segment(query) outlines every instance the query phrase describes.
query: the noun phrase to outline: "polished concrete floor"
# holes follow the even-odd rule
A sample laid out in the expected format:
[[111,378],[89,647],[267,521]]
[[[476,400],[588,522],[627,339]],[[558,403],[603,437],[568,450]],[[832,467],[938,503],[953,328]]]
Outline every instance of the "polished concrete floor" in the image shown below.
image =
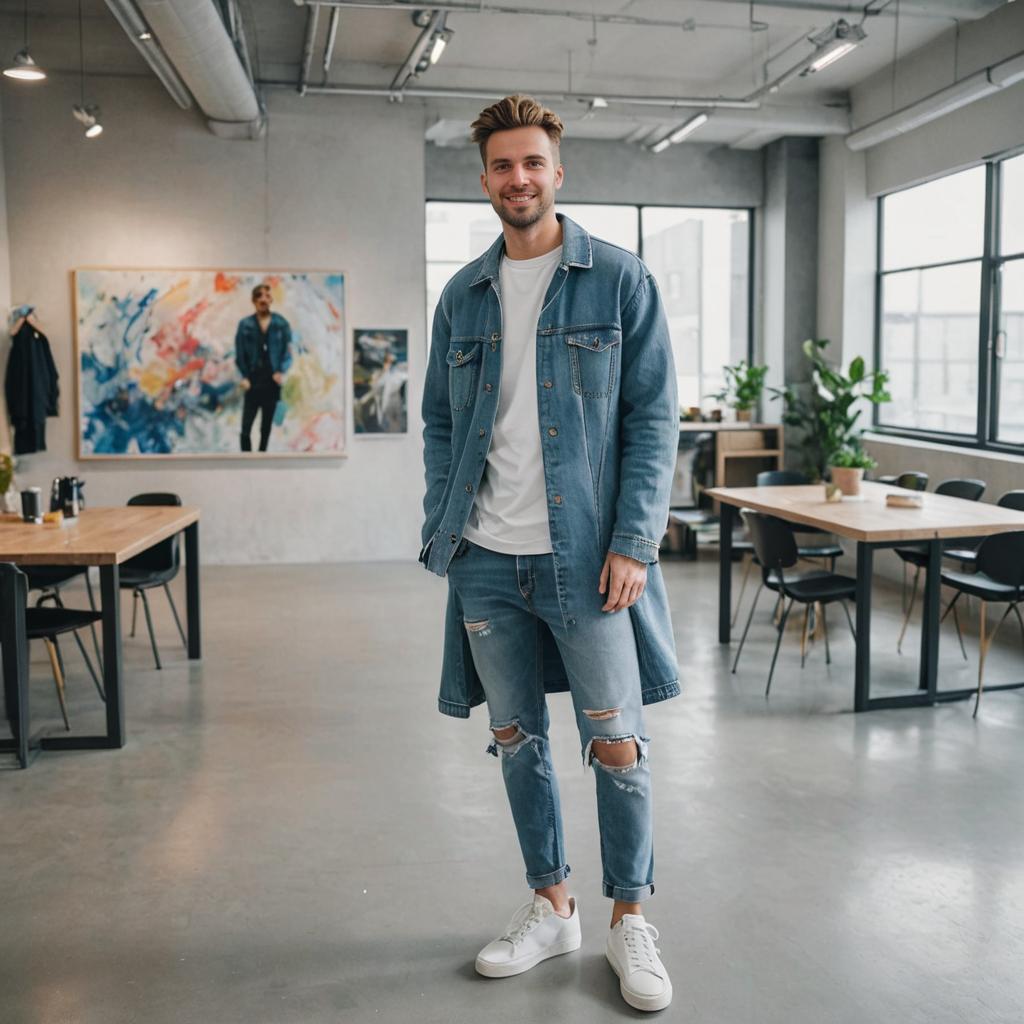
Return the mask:
[[[434,710],[445,584],[410,564],[212,568],[204,570],[204,661],[188,664],[161,594],[154,597],[165,668],[155,672],[144,633],[126,643],[128,744],[123,751],[41,755],[29,771],[0,771],[0,1023],[5,1024],[362,1024],[366,1022],[599,1022],[642,1017],[624,1005],[602,954],[609,903],[601,897],[592,777],[582,772],[567,698],[552,698],[553,733],[573,875],[584,927],[584,948],[514,979],[490,982],[474,975],[472,959],[527,894],[496,761],[485,754],[487,720],[479,709],[468,722],[442,717]],[[925,709],[851,714],[853,645],[838,616],[831,617],[833,665],[827,670],[819,643],[800,672],[798,630],[786,636],[771,699],[762,698],[772,633],[760,615],[736,676],[716,639],[715,563],[665,562],[674,607],[684,696],[648,709],[657,821],[657,894],[648,906],[677,994],[664,1019],[722,1024],[979,1024],[1024,1021],[1024,691],[990,694],[973,721],[969,701]],[[874,665],[879,688],[912,688],[916,657],[895,655],[898,596],[879,592]],[[73,727],[100,729],[101,712],[76,651],[67,651]],[[36,724],[59,728],[43,649],[32,654]],[[991,682],[1024,676],[1019,632],[1013,627],[990,661]],[[951,631],[942,635],[943,679],[970,685],[976,671],[976,642],[963,664]]]

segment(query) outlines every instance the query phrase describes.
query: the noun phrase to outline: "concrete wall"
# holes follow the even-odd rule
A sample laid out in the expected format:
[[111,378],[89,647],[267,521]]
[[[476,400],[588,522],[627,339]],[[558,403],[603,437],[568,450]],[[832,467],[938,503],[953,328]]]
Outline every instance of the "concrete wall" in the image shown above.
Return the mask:
[[[260,142],[229,142],[214,138],[197,115],[178,111],[156,80],[93,79],[89,91],[105,112],[106,133],[98,140],[86,142],[70,111],[79,94],[77,79],[53,75],[42,89],[6,89],[3,139],[14,302],[36,303],[62,378],[61,416],[48,422],[48,452],[21,459],[19,484],[44,486],[56,474],[77,473],[87,479],[86,497],[94,504],[121,504],[134,492],[170,489],[201,508],[204,557],[213,562],[301,562],[414,557],[419,545],[422,482],[419,404],[425,353],[422,111],[414,105],[398,108],[376,100],[301,97],[281,91],[269,95],[270,131]],[[350,441],[347,460],[268,459],[250,467],[237,459],[76,463],[71,269],[88,265],[114,266],[336,268],[346,272],[346,328],[377,325],[409,328],[411,374],[409,432],[405,437]]]

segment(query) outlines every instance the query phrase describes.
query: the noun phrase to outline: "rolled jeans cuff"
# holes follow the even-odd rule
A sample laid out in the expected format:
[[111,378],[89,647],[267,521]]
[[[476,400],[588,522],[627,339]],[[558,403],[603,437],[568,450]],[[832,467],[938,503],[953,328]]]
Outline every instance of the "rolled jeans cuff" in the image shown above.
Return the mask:
[[603,882],[603,894],[608,897],[621,902],[640,903],[652,896],[655,890],[654,883],[634,888],[624,888]]
[[540,889],[555,885],[564,880],[571,872],[570,866],[566,864],[552,872],[542,875],[533,875],[527,874],[526,878],[528,886],[533,889]]

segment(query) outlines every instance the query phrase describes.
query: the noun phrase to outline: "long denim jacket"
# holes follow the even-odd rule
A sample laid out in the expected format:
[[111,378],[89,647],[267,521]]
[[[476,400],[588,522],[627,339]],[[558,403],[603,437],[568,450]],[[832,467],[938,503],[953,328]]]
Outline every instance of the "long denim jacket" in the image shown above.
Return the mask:
[[[574,609],[605,601],[596,588],[607,552],[613,551],[648,564],[647,589],[629,610],[637,643],[644,704],[671,698],[679,693],[676,653],[665,586],[657,562],[659,543],[665,530],[678,441],[676,378],[667,325],[655,282],[644,264],[633,254],[591,236],[571,220],[559,214],[563,232],[562,258],[547,292],[537,326],[537,392],[550,532],[564,628],[572,629]],[[458,547],[484,471],[500,393],[503,337],[499,269],[505,245],[501,235],[487,252],[457,273],[445,288],[436,310],[423,401],[426,483],[420,562],[443,578]],[[473,663],[458,595],[449,587],[439,710],[455,717],[466,717],[485,697]],[[543,686],[549,692],[569,689],[565,672],[549,629],[544,629]]]

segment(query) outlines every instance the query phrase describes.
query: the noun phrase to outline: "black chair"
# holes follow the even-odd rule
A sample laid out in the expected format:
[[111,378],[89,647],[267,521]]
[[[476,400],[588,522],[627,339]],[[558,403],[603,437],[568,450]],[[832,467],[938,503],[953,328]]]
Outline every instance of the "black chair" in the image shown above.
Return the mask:
[[[742,559],[746,562],[740,589],[733,612],[731,624],[735,627],[752,566],[757,562],[752,543],[749,539],[733,539],[733,551],[739,551]],[[756,486],[780,486],[803,485],[810,483],[808,478],[803,472],[792,470],[770,470],[758,473],[756,477]],[[798,552],[801,559],[823,558],[829,560],[829,570],[834,572],[836,559],[844,554],[842,547],[836,543],[820,545],[798,545]],[[820,528],[802,524],[791,524],[795,533],[822,534],[827,533]],[[750,559],[745,559],[749,553]]]
[[[98,612],[87,567],[51,565],[25,566],[21,569],[27,578],[27,584],[29,592],[37,590],[41,592],[36,601],[36,606],[41,607],[48,602],[59,608],[65,608],[61,594],[62,588],[80,577],[84,578],[91,612]],[[99,675],[77,631],[74,631],[74,638],[100,696],[105,702],[105,695]],[[102,658],[94,620],[89,625],[93,646],[100,672],[102,672]]]
[[[133,608],[131,636],[135,637],[138,601],[142,601],[157,670],[162,668],[157,645],[146,590],[162,586],[166,594],[183,644],[187,647],[187,641],[169,585],[179,572],[181,560],[180,555],[180,536],[175,534],[122,564],[120,570],[120,588],[133,590]],[[178,506],[182,504],[180,496],[172,493],[144,493],[130,498],[127,504],[131,506]]]
[[[790,524],[773,516],[744,509],[742,514],[747,524],[758,560],[762,567],[763,585],[779,594],[780,598],[790,598],[777,629],[777,637],[764,696],[769,694],[777,656],[788,618],[794,602],[805,604],[804,639],[802,646],[801,669],[804,664],[809,611],[812,604],[821,604],[827,665],[831,663],[825,606],[836,601],[841,601],[852,635],[857,638],[845,601],[855,599],[856,580],[834,573],[818,571],[799,578],[786,575],[785,570],[793,567],[798,559],[798,550]],[[757,604],[756,594],[732,668],[735,673]]]
[[[977,573],[966,573],[943,569],[941,575],[942,583],[955,589],[957,593],[943,617],[948,613],[962,594],[978,597],[980,601],[980,618],[978,687],[973,715],[977,717],[983,686],[983,678],[986,655],[1000,627],[1011,611],[1015,613],[1024,639],[1024,622],[1018,605],[1024,598],[1024,531],[991,535],[982,541],[977,551]],[[988,603],[1007,603],[1007,609],[986,641],[986,611]]]
[[[948,549],[943,550],[943,558],[959,563],[963,570],[973,569],[976,563],[977,549],[983,538],[957,538]],[[1024,490],[1011,490],[1003,494],[996,502],[997,506],[1024,512]]]
[[[98,621],[102,615],[98,612],[58,607],[26,607],[24,611],[25,633],[27,640],[42,639],[46,645],[59,703],[66,730],[70,730],[70,723],[67,709],[65,688],[66,673],[57,637],[68,632],[75,632]],[[5,679],[5,696],[9,715],[13,714],[12,701],[15,695]],[[4,572],[17,578],[27,575],[13,565],[4,565]],[[27,579],[21,592],[27,596]],[[3,608],[0,613],[9,614],[11,609]],[[102,698],[103,694],[102,688],[96,684]]]
[[[898,547],[894,551],[902,561],[904,568],[904,588],[905,582],[906,567],[912,564],[915,568],[910,600],[907,606],[897,644],[897,653],[902,653],[902,644],[912,613],[916,597],[921,571],[927,566],[928,558],[926,547]],[[979,479],[951,479],[939,482],[934,493],[977,502],[984,493],[987,484]],[[966,660],[966,656],[958,617],[954,609],[954,618],[963,655]],[[962,543],[958,540],[950,543]]]

